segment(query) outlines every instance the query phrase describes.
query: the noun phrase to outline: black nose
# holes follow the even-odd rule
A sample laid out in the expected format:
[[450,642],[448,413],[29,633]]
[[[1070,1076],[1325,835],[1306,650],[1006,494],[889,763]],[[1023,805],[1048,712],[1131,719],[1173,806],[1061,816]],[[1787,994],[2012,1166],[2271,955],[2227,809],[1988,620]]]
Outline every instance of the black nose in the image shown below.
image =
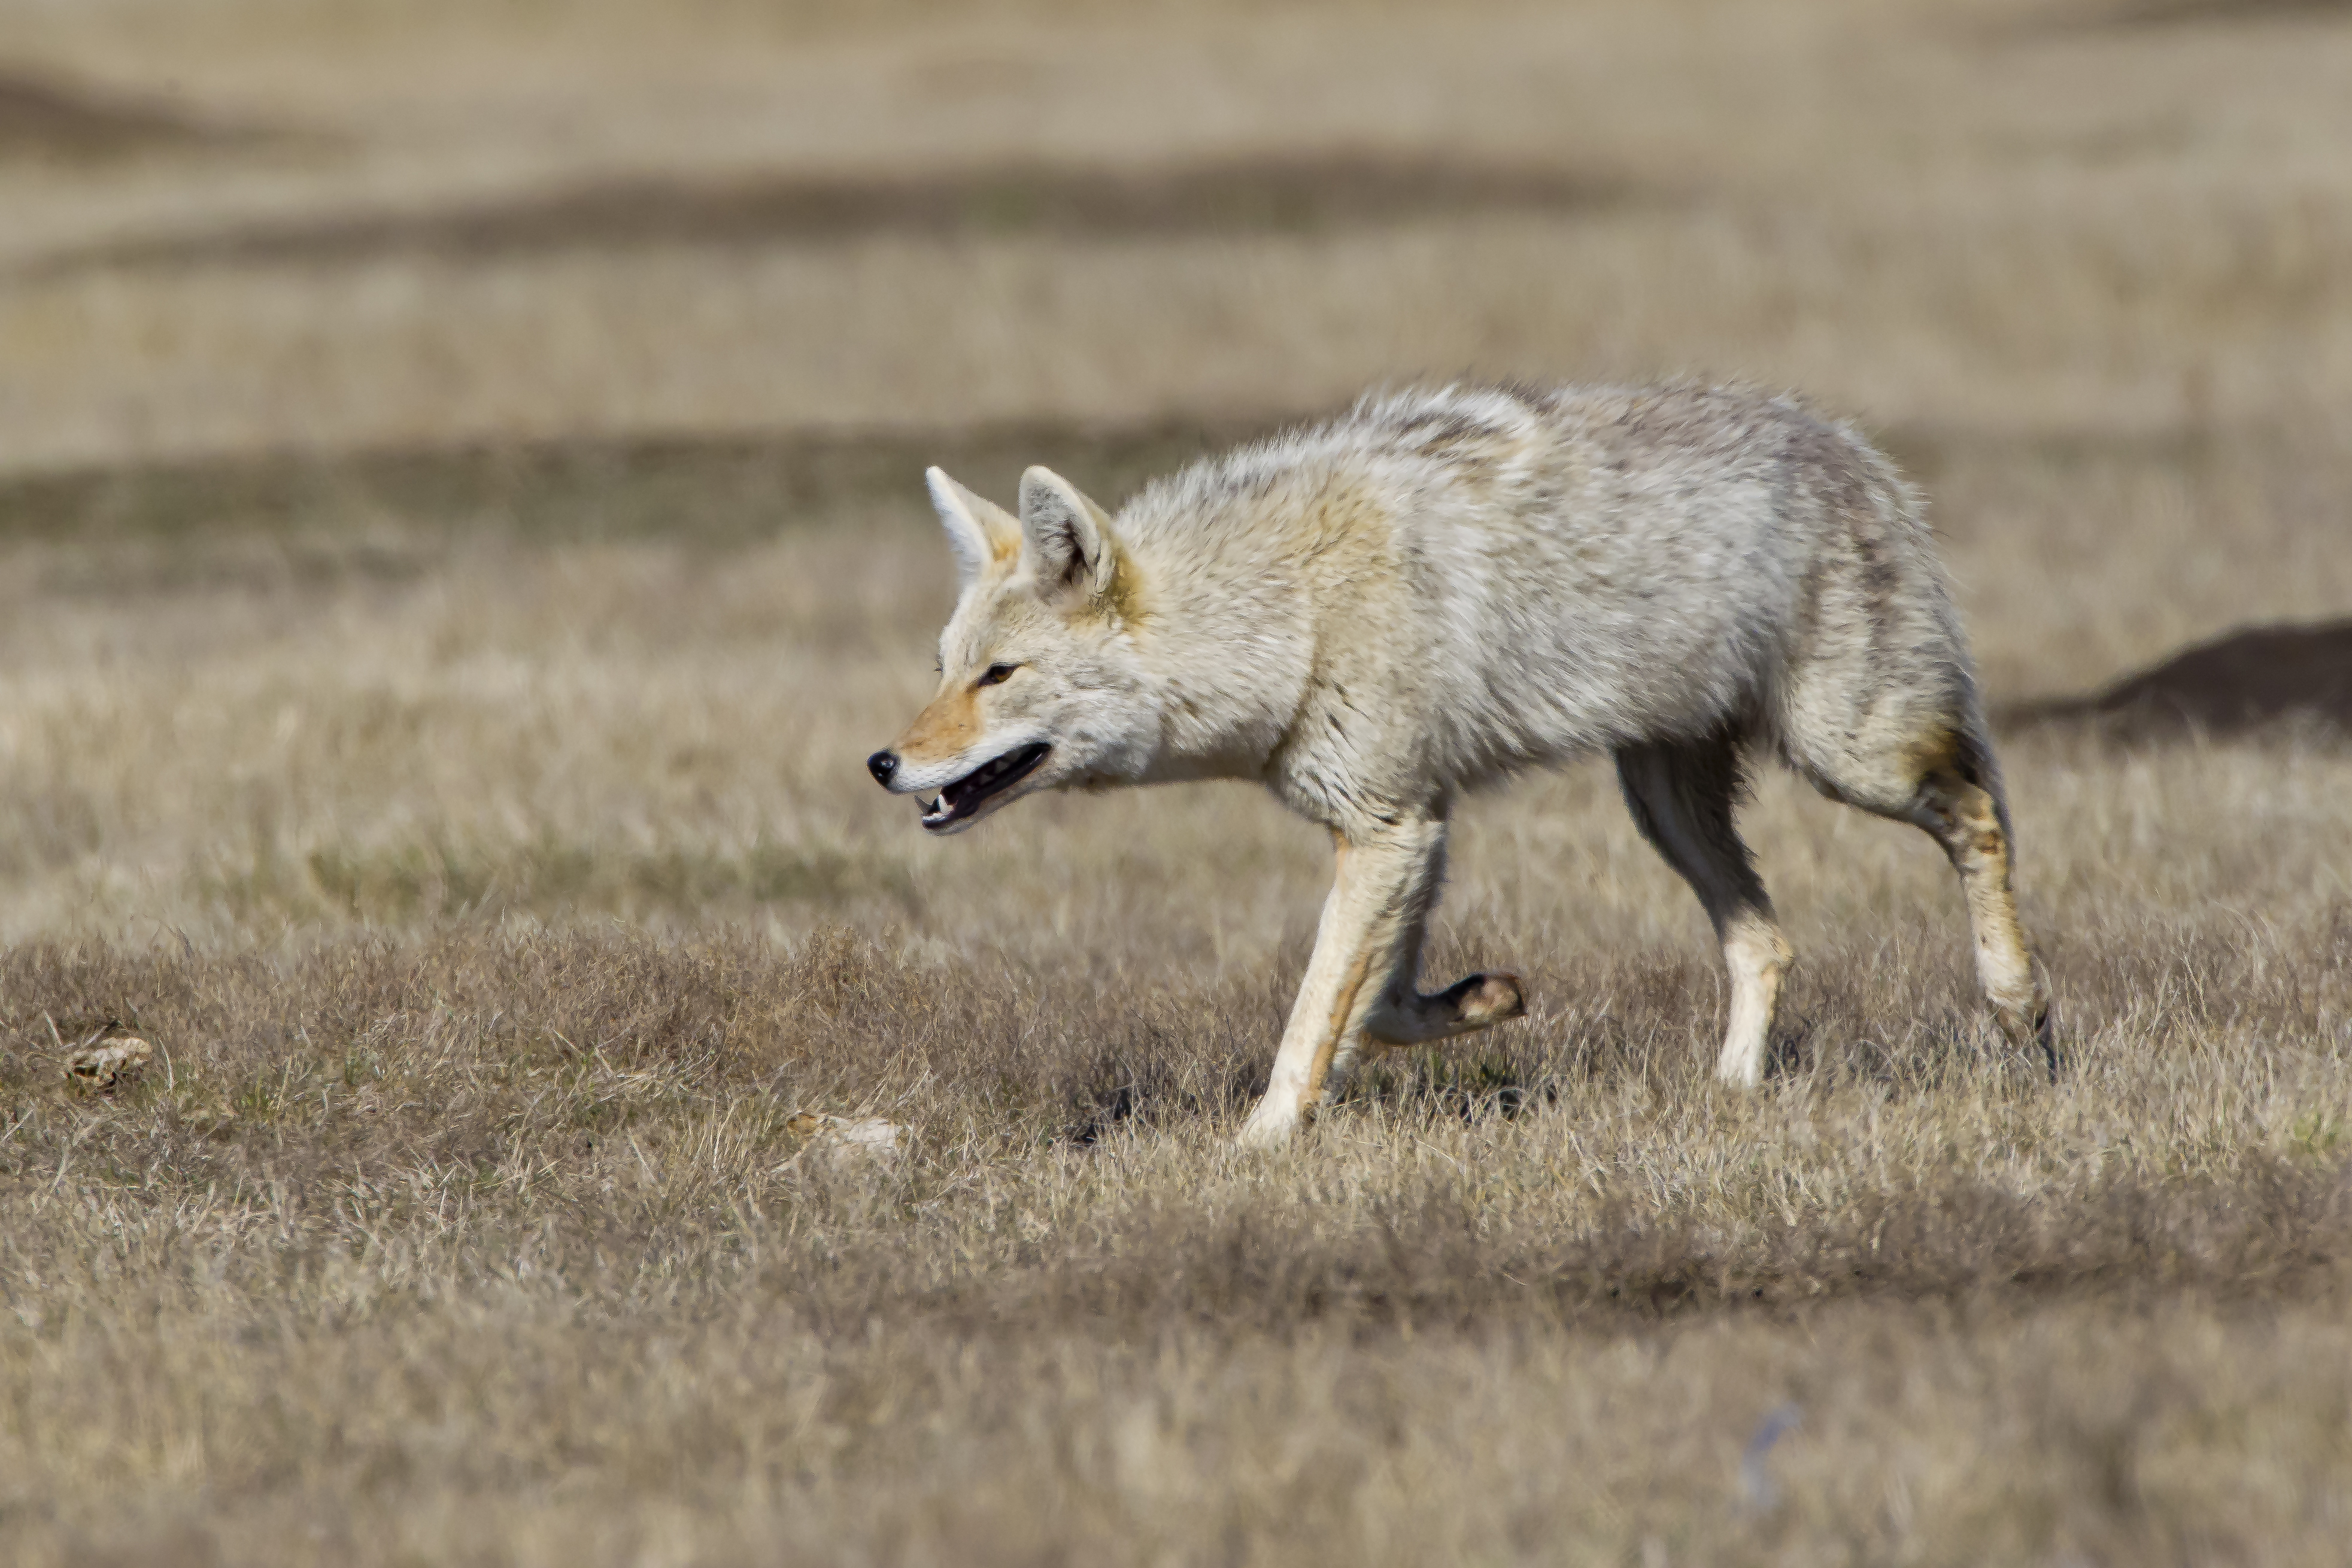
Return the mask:
[[896,772],[899,759],[892,751],[881,750],[871,755],[866,760],[868,769],[877,782],[887,786]]

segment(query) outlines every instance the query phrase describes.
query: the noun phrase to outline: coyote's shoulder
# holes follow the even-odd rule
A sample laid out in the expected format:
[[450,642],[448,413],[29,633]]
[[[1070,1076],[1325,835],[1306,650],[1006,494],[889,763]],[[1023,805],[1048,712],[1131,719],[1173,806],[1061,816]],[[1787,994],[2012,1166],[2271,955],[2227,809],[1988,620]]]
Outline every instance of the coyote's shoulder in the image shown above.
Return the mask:
[[940,693],[873,769],[892,789],[938,791],[924,825],[950,833],[1038,789],[1228,777],[1257,779],[1339,837],[1343,870],[1257,1130],[1286,1127],[1314,1101],[1334,1053],[1477,1027],[1517,1007],[1517,984],[1485,976],[1429,998],[1412,985],[1451,803],[1462,791],[1526,767],[1612,752],[1638,824],[1697,891],[1726,946],[1736,997],[1720,1071],[1752,1083],[1788,951],[1731,821],[1745,768],[1777,756],[1835,799],[1935,832],[1968,878],[1982,976],[2006,1027],[2031,1033],[2042,1009],[2010,902],[2007,815],[1965,639],[1916,496],[1864,436],[1788,397],[1689,383],[1651,388],[1455,386],[1369,396],[1342,416],[1207,459],[1148,486],[1114,516],[1043,468],[1024,475],[1017,516],[931,472],[931,493],[961,568],[961,594],[940,643]]

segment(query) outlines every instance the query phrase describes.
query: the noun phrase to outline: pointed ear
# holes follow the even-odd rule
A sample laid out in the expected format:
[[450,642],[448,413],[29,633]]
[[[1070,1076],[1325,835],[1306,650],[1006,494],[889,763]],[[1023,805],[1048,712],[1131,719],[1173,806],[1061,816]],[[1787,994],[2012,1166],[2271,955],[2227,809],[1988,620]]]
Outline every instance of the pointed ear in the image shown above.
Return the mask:
[[926,479],[931,499],[958,559],[960,587],[967,587],[994,562],[1011,558],[1020,547],[1023,526],[1011,514],[958,484],[939,467],[927,469]]
[[1043,466],[1033,466],[1024,472],[1020,486],[1021,525],[1026,554],[1042,586],[1066,587],[1092,598],[1110,592],[1118,569],[1108,515],[1066,480]]

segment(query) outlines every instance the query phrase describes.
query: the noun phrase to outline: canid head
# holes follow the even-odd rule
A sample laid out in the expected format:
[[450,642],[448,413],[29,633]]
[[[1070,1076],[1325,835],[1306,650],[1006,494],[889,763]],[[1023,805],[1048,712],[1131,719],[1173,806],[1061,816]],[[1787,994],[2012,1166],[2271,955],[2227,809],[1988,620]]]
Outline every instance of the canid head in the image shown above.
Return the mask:
[[867,758],[874,778],[895,793],[932,793],[919,821],[931,833],[957,832],[1016,799],[1043,789],[1131,782],[1141,779],[1159,746],[1160,726],[1134,641],[1139,585],[1102,510],[1050,470],[1033,466],[1022,478],[1018,517],[959,486],[936,467],[928,472],[929,492],[959,564],[961,594],[939,644],[940,685],[935,696],[889,747]]

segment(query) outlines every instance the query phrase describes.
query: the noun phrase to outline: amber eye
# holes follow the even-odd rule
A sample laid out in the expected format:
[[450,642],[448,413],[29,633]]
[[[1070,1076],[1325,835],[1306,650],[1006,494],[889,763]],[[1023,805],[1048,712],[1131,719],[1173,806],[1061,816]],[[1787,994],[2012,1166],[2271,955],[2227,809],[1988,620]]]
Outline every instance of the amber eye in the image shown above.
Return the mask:
[[977,686],[987,686],[1002,684],[1020,666],[1014,664],[996,664],[990,666],[975,683]]

